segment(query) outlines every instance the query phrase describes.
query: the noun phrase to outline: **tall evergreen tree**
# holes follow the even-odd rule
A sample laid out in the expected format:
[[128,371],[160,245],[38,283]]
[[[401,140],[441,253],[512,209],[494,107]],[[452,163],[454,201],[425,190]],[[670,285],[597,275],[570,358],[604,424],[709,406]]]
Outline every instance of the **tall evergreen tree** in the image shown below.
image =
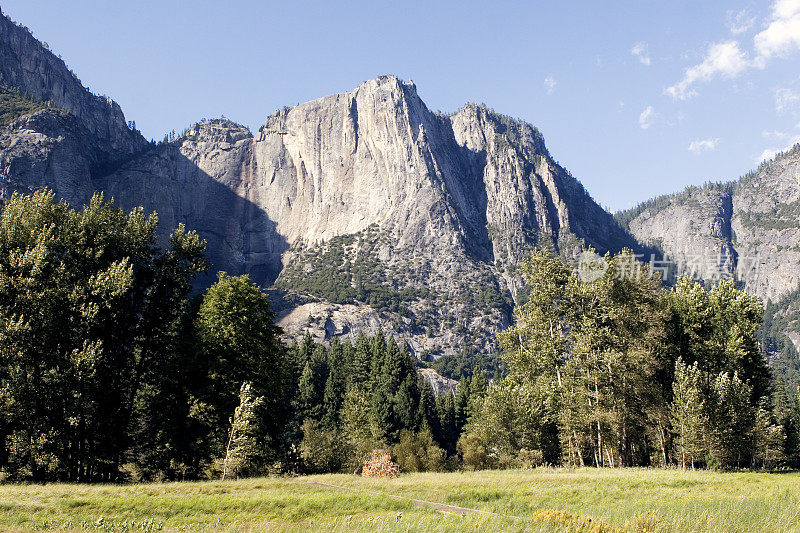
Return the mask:
[[700,373],[697,362],[690,366],[686,366],[680,359],[676,364],[673,398],[671,406],[672,427],[676,437],[676,454],[681,467],[685,469],[688,464],[693,470],[696,463],[704,459],[706,452],[704,436],[708,422],[700,386]]
[[323,405],[322,426],[326,428],[331,429],[335,427],[339,421],[340,413],[342,406],[346,387],[345,364],[345,355],[343,346],[337,338],[333,338],[328,353],[327,365],[328,369],[328,374],[324,389],[323,398]]

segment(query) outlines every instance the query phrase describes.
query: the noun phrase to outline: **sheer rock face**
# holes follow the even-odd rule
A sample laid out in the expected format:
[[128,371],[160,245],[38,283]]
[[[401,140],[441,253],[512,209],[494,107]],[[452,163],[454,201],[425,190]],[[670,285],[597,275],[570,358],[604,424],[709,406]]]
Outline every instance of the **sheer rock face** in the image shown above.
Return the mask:
[[514,266],[537,243],[552,240],[561,250],[574,251],[581,240],[604,252],[635,243],[588,195],[581,185],[549,157],[541,134],[529,124],[496,114],[482,106],[468,105],[453,115],[432,114],[418,96],[415,86],[388,75],[365,82],[351,92],[322,98],[273,113],[256,134],[225,119],[199,122],[173,142],[150,145],[128,127],[120,108],[109,99],[92,95],[57,57],[22,28],[0,15],[0,83],[17,87],[30,97],[50,101],[55,108],[19,118],[0,131],[0,196],[47,186],[76,206],[85,203],[94,191],[102,191],[127,209],[137,206],[159,213],[161,241],[181,222],[208,240],[208,255],[216,269],[248,274],[264,287],[276,283],[290,298],[280,298],[282,322],[290,334],[311,330],[321,338],[380,328],[408,342],[417,354],[453,353],[468,345],[477,350],[494,351],[494,334],[510,322],[510,307],[521,281]]
[[669,259],[681,270],[707,280],[729,277],[735,273],[737,264],[737,255],[732,243],[732,196],[728,191],[708,190],[693,190],[687,197],[675,200],[667,209],[646,209],[630,223],[630,231],[639,239],[663,250]]
[[80,120],[69,114],[58,110],[46,110],[29,116],[21,117],[0,131],[0,200],[15,190],[28,191],[46,186],[57,192],[61,198],[80,206],[90,197],[94,187],[91,177],[91,169],[98,164],[98,151],[96,140]]
[[114,161],[141,150],[147,142],[140,135],[129,128],[120,107],[108,97],[94,95],[86,89],[60,58],[56,56],[44,45],[33,37],[27,29],[18,25],[0,13],[0,83],[18,88],[25,94],[42,101],[51,101],[55,107],[68,111],[80,119],[88,131],[96,137],[96,142],[102,145],[105,157]]
[[735,182],[721,186],[688,189],[682,193],[656,200],[658,207],[647,207],[630,222],[630,232],[641,241],[659,245],[666,254],[678,261],[695,258],[699,276],[707,280],[718,278],[721,271],[725,276],[734,275],[743,282],[748,291],[774,303],[800,286],[800,155],[800,151],[794,150],[760,167],[757,171]]
[[[145,208],[157,211],[165,228],[183,221],[209,239],[209,254],[216,267],[236,273],[245,272],[266,286],[277,279],[280,287],[310,296],[303,305],[282,308],[282,324],[291,334],[308,330],[321,338],[380,327],[407,341],[417,353],[452,353],[468,342],[479,349],[494,350],[493,335],[510,321],[508,305],[475,303],[471,298],[485,290],[515,294],[519,281],[510,268],[544,235],[558,242],[578,237],[601,250],[616,249],[633,242],[607,213],[593,202],[581,185],[551,160],[540,134],[533,127],[472,105],[449,117],[431,113],[417,95],[415,85],[387,76],[365,82],[352,92],[323,98],[272,114],[255,136],[233,122],[218,120],[197,124],[175,142],[147,152],[98,182],[99,187],[128,207],[144,202]],[[309,256],[324,253],[332,238],[372,235],[370,275],[388,291],[408,290],[415,293],[401,303],[402,310],[377,301],[369,308],[356,296],[330,301],[330,295],[303,284]],[[364,256],[364,246],[342,250],[348,261],[328,266],[338,273]],[[345,284],[357,285],[357,279],[348,275]]]

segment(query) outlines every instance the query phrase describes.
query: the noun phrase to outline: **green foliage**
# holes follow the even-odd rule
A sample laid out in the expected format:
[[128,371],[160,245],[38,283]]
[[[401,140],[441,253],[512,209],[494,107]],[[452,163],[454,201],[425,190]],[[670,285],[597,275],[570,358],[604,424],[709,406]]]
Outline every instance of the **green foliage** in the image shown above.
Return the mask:
[[388,272],[385,267],[377,258],[377,252],[383,241],[375,225],[360,233],[334,237],[325,243],[309,249],[299,250],[296,258],[285,267],[276,283],[278,287],[316,296],[335,303],[352,303],[356,301],[366,303],[377,309],[384,309],[405,314],[409,312],[405,306],[412,301],[430,297],[429,290],[421,284],[403,284],[396,272]]
[[236,475],[264,472],[283,436],[287,368],[266,295],[244,277],[233,278],[221,273],[218,282],[199,298],[189,298],[194,276],[208,268],[203,240],[180,225],[173,233],[165,250],[155,248],[156,216],[146,216],[140,207],[126,214],[97,194],[85,208],[74,210],[45,190],[26,196],[15,194],[3,204],[0,216],[0,416],[0,467],[6,477],[25,480],[118,481],[129,475],[139,479],[199,478],[225,457]]
[[673,387],[673,400],[671,406],[671,420],[673,431],[675,435],[675,446],[676,458],[684,469],[688,464],[693,470],[696,463],[701,462],[706,454],[704,435],[708,422],[702,393],[700,389],[700,372],[696,362],[691,366],[686,366],[680,359],[676,364],[675,377]]
[[255,395],[263,402],[261,426],[264,439],[278,435],[288,414],[285,409],[286,381],[289,370],[279,338],[280,330],[274,324],[274,317],[266,294],[246,276],[231,277],[220,271],[217,282],[203,295],[194,323],[199,374],[193,386],[197,403],[204,406],[204,421],[208,437],[205,445],[209,454],[219,456],[223,454],[227,435],[225,429],[240,400],[239,390],[244,382],[250,382]]
[[800,219],[800,200],[797,201],[780,203],[774,208],[768,211],[761,212],[751,211],[740,211],[737,213],[743,226],[753,228],[757,228],[771,230],[781,230],[785,229],[796,228]]
[[430,430],[424,430],[418,433],[407,430],[402,430],[399,436],[398,443],[392,449],[392,453],[402,472],[441,471],[445,469],[447,456],[445,451],[437,445]]
[[302,425],[303,439],[300,445],[300,453],[306,467],[310,472],[339,472],[348,471],[357,466],[354,460],[354,445],[348,441],[342,432],[337,429],[325,429],[310,419],[306,419]]
[[[757,333],[763,311],[759,300],[736,289],[732,282],[724,281],[707,291],[687,278],[679,280],[674,290],[668,290],[627,252],[605,257],[596,279],[581,279],[550,251],[536,251],[521,269],[531,291],[528,300],[515,309],[515,324],[499,336],[510,372],[507,379],[493,383],[470,415],[461,447],[474,457],[470,461],[491,466],[520,465],[527,461],[563,462],[570,465],[625,466],[669,463],[674,458],[684,466],[700,462],[728,467],[750,465],[757,457],[752,443],[756,433],[758,406],[771,395],[771,377],[758,344]],[[761,420],[761,438],[775,449],[775,427]]]
[[451,355],[446,355],[439,358],[430,363],[430,367],[434,369],[439,374],[448,378],[458,380],[471,377],[475,368],[479,368],[490,377],[501,376],[506,372],[506,365],[502,358],[497,354],[489,354],[477,353],[467,345],[460,351]]
[[125,214],[97,194],[83,210],[73,210],[64,202],[56,203],[52,192],[40,191],[28,196],[14,194],[2,207],[0,218],[0,425],[0,438],[9,444],[5,454],[0,455],[0,465],[11,476],[22,479],[105,480],[119,479],[121,466],[132,446],[136,449],[138,436],[128,428],[149,425],[150,420],[139,418],[144,395],[155,404],[162,371],[171,367],[178,347],[177,327],[183,315],[192,277],[207,267],[202,255],[205,245],[195,234],[179,228],[172,237],[170,250],[160,251],[153,248],[157,219],[137,209]]
[[4,126],[16,119],[51,107],[48,103],[38,101],[26,95],[22,94],[18,88],[0,84],[0,126]]
[[240,400],[232,419],[229,441],[223,463],[222,479],[229,477],[252,476],[266,471],[266,467],[270,458],[268,451],[271,446],[264,440],[268,439],[267,433],[261,426],[265,418],[264,407],[264,398],[257,396],[251,383],[245,382],[241,387],[239,396]]

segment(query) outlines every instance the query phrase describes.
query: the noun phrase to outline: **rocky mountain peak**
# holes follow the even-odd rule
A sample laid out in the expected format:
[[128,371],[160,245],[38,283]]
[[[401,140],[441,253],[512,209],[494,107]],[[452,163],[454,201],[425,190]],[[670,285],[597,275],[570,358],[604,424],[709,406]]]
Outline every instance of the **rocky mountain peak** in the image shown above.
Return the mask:
[[82,120],[89,131],[105,144],[106,151],[113,160],[140,151],[146,143],[143,137],[129,127],[119,105],[109,98],[92,94],[62,60],[51,52],[48,47],[34,38],[28,29],[15,23],[5,15],[0,14],[0,83],[18,88],[25,94],[41,101],[50,101],[54,106],[68,111]]

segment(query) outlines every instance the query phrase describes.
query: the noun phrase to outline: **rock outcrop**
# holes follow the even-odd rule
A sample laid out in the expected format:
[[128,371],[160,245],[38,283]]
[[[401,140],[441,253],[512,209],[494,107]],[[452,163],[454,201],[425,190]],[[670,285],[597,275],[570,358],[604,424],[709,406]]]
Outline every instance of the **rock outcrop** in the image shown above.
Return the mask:
[[264,287],[274,286],[282,323],[290,335],[310,331],[319,338],[382,329],[407,342],[418,356],[426,358],[463,350],[494,352],[496,332],[509,324],[511,307],[521,285],[515,266],[536,245],[547,241],[567,255],[588,244],[603,252],[637,244],[548,153],[542,135],[531,125],[495,113],[484,106],[468,105],[450,116],[429,111],[414,86],[389,75],[366,81],[350,92],[326,97],[273,113],[256,134],[225,119],[199,122],[174,141],[151,145],[126,124],[120,108],[109,99],[91,94],[64,63],[20,26],[0,15],[0,82],[51,106],[32,115],[19,116],[0,132],[0,195],[47,186],[75,205],[85,203],[94,191],[102,191],[126,208],[140,206],[158,212],[162,239],[182,222],[208,240],[208,255],[216,269],[249,276]]
[[142,204],[158,212],[166,228],[183,221],[209,239],[209,254],[216,267],[236,273],[249,273],[255,281],[307,296],[308,304],[283,309],[281,322],[289,332],[311,331],[320,338],[355,330],[385,328],[410,344],[417,354],[453,353],[468,344],[479,350],[493,351],[496,330],[508,326],[511,299],[520,284],[513,267],[535,244],[546,238],[567,251],[584,243],[602,250],[616,249],[634,242],[570,175],[552,160],[538,131],[528,124],[495,114],[484,107],[469,105],[449,116],[430,113],[412,85],[389,75],[365,82],[352,92],[326,97],[280,111],[269,117],[256,135],[229,121],[217,120],[197,124],[174,142],[157,146],[97,181],[97,187],[127,206]]
[[670,257],[706,281],[724,277],[736,277],[752,293],[768,301],[777,301],[800,286],[800,157],[800,148],[796,148],[762,165],[755,171],[734,182],[688,188],[680,193],[648,201],[621,217],[629,220],[628,229],[638,240],[658,246]]
[[[800,332],[800,255],[800,145],[764,164],[735,182],[688,188],[680,193],[651,200],[629,212],[620,214],[620,219],[628,221],[630,232],[640,240],[658,246],[680,266],[680,270],[706,281],[713,281],[723,277],[734,277],[747,291],[764,299],[776,319],[768,334],[784,334],[800,349]],[[797,360],[791,365],[800,366]]]
[[56,107],[68,111],[79,119],[102,147],[109,164],[142,149],[146,143],[143,137],[128,126],[120,106],[109,98],[92,94],[68,68],[62,60],[51,52],[48,47],[33,37],[29,31],[0,13],[0,83],[18,88],[25,94],[42,101],[49,101]]

